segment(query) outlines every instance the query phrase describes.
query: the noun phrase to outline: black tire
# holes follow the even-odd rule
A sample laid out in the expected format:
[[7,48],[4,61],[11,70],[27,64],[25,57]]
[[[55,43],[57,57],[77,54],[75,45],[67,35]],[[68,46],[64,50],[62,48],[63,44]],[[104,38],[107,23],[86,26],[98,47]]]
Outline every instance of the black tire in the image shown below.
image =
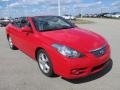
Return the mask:
[[[52,64],[48,54],[44,51],[46,50],[41,49],[39,51],[38,49],[37,55],[37,59],[39,68],[43,74],[49,77],[53,77],[55,74],[54,73]],[[42,54],[46,56],[43,57],[46,57],[48,60],[45,61],[44,64],[46,63],[49,67],[49,71],[48,69],[47,72],[44,71],[41,65],[43,64],[40,63],[42,59],[43,62],[42,58],[41,60],[40,58]],[[43,67],[45,68],[47,66]],[[46,68],[46,69],[47,69],[48,68]]]
[[7,39],[8,37],[8,41],[10,49],[14,50],[18,50],[17,49],[16,45],[15,47],[12,41],[11,37],[8,36]]

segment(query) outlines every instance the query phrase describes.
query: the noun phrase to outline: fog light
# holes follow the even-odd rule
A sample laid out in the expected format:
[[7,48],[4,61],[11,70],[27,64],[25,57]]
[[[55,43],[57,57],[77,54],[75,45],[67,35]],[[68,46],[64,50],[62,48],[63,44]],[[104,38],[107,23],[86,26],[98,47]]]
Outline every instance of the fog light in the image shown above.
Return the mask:
[[84,71],[79,69],[72,69],[71,72],[71,74],[78,75],[84,73]]

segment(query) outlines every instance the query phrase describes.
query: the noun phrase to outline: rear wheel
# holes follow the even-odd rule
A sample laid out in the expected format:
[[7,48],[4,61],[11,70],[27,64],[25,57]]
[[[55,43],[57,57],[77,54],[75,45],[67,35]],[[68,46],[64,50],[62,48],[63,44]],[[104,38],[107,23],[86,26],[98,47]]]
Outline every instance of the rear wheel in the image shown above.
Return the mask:
[[8,36],[8,40],[9,46],[12,50],[16,50],[17,49],[14,45],[12,41],[11,37]]
[[54,74],[52,64],[48,55],[45,51],[46,50],[40,49],[37,53],[37,59],[39,67],[42,73],[46,75],[47,76],[52,77],[50,76],[54,76]]

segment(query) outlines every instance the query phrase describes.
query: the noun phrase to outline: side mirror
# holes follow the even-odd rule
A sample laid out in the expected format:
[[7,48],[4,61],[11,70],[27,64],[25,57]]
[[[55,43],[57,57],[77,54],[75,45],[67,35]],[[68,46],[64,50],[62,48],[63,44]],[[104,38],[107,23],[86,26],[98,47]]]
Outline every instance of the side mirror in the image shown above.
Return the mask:
[[32,32],[32,30],[29,26],[26,26],[22,27],[22,32]]

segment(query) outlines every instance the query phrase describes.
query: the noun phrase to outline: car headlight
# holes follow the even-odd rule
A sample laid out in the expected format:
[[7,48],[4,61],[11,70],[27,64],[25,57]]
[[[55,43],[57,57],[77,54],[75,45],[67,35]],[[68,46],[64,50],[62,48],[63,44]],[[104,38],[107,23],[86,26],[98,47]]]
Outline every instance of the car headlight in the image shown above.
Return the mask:
[[75,50],[66,46],[58,44],[53,44],[52,46],[57,49],[58,52],[64,56],[71,58],[77,58],[85,56],[79,52],[78,52]]

